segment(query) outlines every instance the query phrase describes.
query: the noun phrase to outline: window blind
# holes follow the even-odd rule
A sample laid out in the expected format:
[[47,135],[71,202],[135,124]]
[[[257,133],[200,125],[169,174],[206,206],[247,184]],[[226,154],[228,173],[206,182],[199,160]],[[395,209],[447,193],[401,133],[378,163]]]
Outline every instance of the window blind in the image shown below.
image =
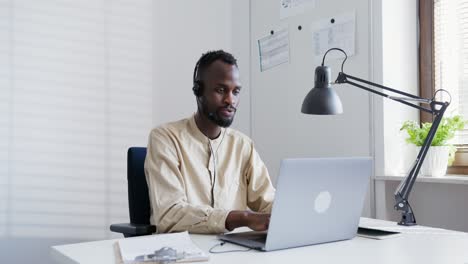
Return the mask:
[[[468,0],[434,0],[434,43],[435,89],[444,89],[449,91],[452,97],[452,102],[446,112],[446,116],[457,114],[461,114],[464,118],[468,118]],[[468,127],[463,131],[458,134],[454,142],[455,144],[468,144]]]
[[112,223],[128,221],[126,169],[126,149],[131,146],[145,146],[152,122],[153,50],[154,45],[153,28],[153,9],[151,0],[83,0],[79,1],[63,0],[0,0],[0,222],[0,236],[13,237],[63,237],[93,239],[100,239],[112,236],[107,227]]

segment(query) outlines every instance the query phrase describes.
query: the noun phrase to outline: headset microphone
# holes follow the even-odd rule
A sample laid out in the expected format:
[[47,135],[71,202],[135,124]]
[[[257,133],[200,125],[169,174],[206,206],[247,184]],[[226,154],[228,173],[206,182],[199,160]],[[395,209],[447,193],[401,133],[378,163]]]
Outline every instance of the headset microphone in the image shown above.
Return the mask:
[[[202,97],[204,96],[196,96],[196,99],[200,106],[199,107],[203,108],[204,106],[203,102],[202,101]],[[208,112],[207,114],[210,119],[213,119],[215,117],[215,113],[213,112]],[[201,111],[203,111],[202,109]]]

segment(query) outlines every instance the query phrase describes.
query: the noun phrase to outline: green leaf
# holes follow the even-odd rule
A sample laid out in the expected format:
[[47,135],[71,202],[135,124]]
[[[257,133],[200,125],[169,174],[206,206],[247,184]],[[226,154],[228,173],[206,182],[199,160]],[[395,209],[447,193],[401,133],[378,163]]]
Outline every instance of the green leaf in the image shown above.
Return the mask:
[[[448,141],[454,137],[456,131],[463,130],[468,121],[465,121],[462,116],[456,115],[452,117],[446,117],[442,118],[441,122],[434,136],[431,146],[440,146],[449,145]],[[418,146],[422,146],[433,123],[424,123],[420,126],[414,121],[405,121],[400,129],[402,131],[406,131],[408,135],[405,142]]]

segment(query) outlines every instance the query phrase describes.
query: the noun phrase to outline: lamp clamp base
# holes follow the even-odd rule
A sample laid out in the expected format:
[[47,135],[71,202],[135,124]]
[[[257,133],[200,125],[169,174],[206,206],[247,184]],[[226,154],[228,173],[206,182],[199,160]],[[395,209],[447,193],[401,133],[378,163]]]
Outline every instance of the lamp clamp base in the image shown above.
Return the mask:
[[398,223],[398,225],[408,226],[412,226],[417,225],[415,217],[413,211],[411,207],[406,199],[404,199],[400,201],[395,205],[395,209],[398,211],[402,211],[402,215],[401,219]]

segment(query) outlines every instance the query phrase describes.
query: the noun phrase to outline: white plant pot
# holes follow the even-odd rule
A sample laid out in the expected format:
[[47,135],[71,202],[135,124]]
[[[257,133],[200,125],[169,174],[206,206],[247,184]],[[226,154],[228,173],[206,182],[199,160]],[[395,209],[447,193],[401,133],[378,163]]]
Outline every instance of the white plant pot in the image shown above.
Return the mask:
[[[438,177],[443,176],[446,174],[448,164],[449,148],[448,146],[431,146],[428,151],[425,158],[420,170],[420,174],[426,176]],[[419,153],[420,148],[418,148]]]

